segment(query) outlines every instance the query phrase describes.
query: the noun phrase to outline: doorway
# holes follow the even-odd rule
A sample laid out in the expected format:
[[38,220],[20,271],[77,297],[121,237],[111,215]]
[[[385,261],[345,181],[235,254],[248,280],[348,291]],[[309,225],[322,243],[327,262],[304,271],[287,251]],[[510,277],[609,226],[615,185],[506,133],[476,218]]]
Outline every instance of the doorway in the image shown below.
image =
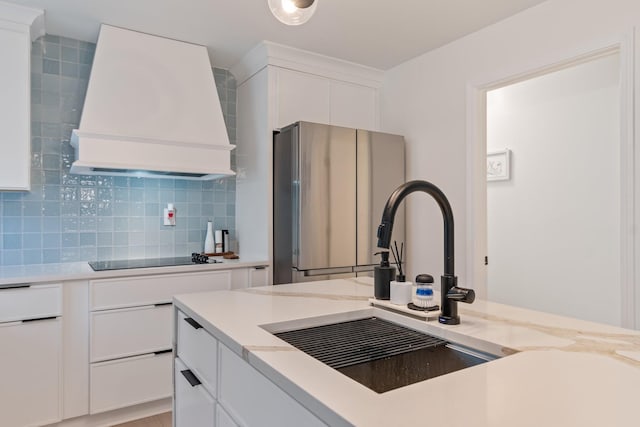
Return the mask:
[[621,133],[620,53],[615,50],[486,90],[486,148],[488,172],[486,186],[486,227],[488,264],[486,268],[486,293],[489,300],[557,314],[621,326],[624,271],[624,249],[625,173]]

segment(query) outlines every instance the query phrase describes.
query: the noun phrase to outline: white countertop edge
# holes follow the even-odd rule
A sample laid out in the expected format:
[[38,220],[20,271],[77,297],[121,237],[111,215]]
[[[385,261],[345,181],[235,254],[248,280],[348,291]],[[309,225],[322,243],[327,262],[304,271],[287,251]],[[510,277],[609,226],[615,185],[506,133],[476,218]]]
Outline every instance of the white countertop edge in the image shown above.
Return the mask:
[[263,266],[269,266],[269,262],[265,260],[249,260],[240,259],[236,260],[225,260],[221,263],[209,264],[199,264],[175,266],[140,268],[99,271],[94,271],[87,262],[9,266],[0,267],[0,286],[8,286],[27,283],[31,284],[47,282],[57,282],[139,276],[163,274],[191,273],[196,272],[222,270]]

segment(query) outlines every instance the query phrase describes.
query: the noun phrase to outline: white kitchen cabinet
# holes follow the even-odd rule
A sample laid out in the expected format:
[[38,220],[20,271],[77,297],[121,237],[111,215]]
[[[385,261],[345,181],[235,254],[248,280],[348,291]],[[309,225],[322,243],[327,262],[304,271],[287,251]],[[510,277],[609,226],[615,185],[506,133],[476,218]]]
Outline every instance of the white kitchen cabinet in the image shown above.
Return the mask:
[[331,80],[329,89],[330,97],[330,120],[329,124],[333,125],[360,129],[371,130],[376,129],[377,117],[377,90],[370,87],[335,80]]
[[38,36],[44,34],[44,11],[3,3],[0,7],[0,54],[3,58],[0,70],[0,136],[0,190],[19,190],[26,191],[30,189],[31,142],[30,138],[31,120],[31,85],[30,81],[31,71],[30,61],[31,55],[31,42]]
[[177,336],[177,355],[194,373],[209,391],[212,396],[217,397],[217,357],[218,353],[217,346],[217,340],[207,333],[203,327],[193,319],[178,311],[176,320]]
[[256,266],[247,268],[233,270],[232,279],[232,289],[242,289],[269,285],[270,281],[270,270],[268,266]]
[[216,404],[216,427],[239,427],[231,417],[225,411],[220,404]]
[[242,425],[248,427],[294,427],[303,426],[310,427],[326,425],[291,397],[275,385],[272,382],[224,345],[220,345],[219,354],[220,373],[218,401],[227,412]]
[[[19,308],[11,313],[12,321],[0,322],[0,342],[2,346],[0,353],[0,400],[2,407],[0,414],[0,425],[16,427],[42,425],[59,421],[62,417],[62,327],[60,303],[61,294],[60,285],[48,285],[26,286],[14,289],[0,288],[0,301],[5,301],[15,298],[20,301]],[[22,304],[26,301],[33,301],[33,306]],[[48,298],[43,299],[46,294]]]
[[172,319],[172,305],[169,303],[158,306],[145,306],[121,309],[92,312],[90,316],[90,361],[95,362],[166,350],[171,348],[171,335],[166,332],[171,331]]
[[282,127],[297,121],[308,121],[322,123],[330,123],[330,101],[329,80],[315,75],[273,67],[277,77],[277,127]]
[[253,288],[253,287],[266,286],[269,284],[270,270],[267,266],[257,266],[259,267],[248,268],[248,287]]
[[172,356],[170,352],[154,353],[90,364],[90,413],[95,414],[110,410],[157,400],[171,396],[172,384]]
[[185,293],[230,289],[232,270],[216,270],[211,271],[191,273],[141,276],[94,280],[90,284],[90,310],[102,310],[116,308],[131,307],[171,302],[173,295]]
[[280,128],[298,121],[307,121],[368,130],[374,130],[376,126],[377,96],[377,89],[307,73],[272,67],[272,71],[276,74],[275,104],[277,109],[276,127]]
[[173,295],[188,293],[231,289],[232,270],[213,270],[201,272],[127,277],[92,280],[89,285],[90,330],[89,339],[90,368],[89,413],[94,414],[169,397],[172,391],[171,382],[171,354],[173,327],[171,302]]
[[[177,336],[177,355],[174,359],[174,397],[175,427],[209,426],[226,427],[271,427],[326,426],[319,419],[218,340],[206,330],[194,319],[177,310],[176,332]],[[210,421],[215,416],[215,422]]]
[[175,359],[175,370],[174,374],[175,382],[175,426],[202,427],[212,427],[216,425],[216,402],[195,374],[182,363],[180,359]]

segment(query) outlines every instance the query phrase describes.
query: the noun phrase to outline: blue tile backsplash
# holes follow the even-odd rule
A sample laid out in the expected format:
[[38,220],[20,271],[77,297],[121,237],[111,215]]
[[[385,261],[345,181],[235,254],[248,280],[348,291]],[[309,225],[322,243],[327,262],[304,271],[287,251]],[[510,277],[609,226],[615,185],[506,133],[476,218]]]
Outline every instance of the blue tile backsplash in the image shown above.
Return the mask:
[[[32,51],[31,96],[32,100],[31,135],[32,135],[31,192],[0,192],[0,265],[14,265],[171,256],[184,256],[203,249],[207,221],[212,220],[216,229],[228,229],[232,238],[235,234],[235,177],[203,182],[175,179],[161,179],[71,175],[69,169],[74,157],[74,150],[69,143],[72,130],[78,127],[96,44],[48,35],[33,42]],[[228,71],[214,68],[213,72],[231,144],[236,144],[236,81]],[[176,227],[163,226],[161,216],[167,203],[176,204]],[[235,170],[235,156],[232,150],[231,163]]]

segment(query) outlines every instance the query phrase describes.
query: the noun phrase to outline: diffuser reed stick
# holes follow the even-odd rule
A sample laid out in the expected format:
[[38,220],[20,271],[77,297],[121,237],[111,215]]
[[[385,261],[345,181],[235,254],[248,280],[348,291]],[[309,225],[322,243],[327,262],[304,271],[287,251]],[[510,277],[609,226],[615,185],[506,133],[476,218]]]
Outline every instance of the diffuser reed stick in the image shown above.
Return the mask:
[[[394,247],[391,248],[391,251],[394,258],[394,260],[398,269],[399,276],[405,277],[404,276],[402,266],[403,258],[404,246],[404,242],[401,243],[401,249],[399,252],[398,248],[397,243],[398,242],[394,241]],[[395,246],[395,251],[394,249]]]

